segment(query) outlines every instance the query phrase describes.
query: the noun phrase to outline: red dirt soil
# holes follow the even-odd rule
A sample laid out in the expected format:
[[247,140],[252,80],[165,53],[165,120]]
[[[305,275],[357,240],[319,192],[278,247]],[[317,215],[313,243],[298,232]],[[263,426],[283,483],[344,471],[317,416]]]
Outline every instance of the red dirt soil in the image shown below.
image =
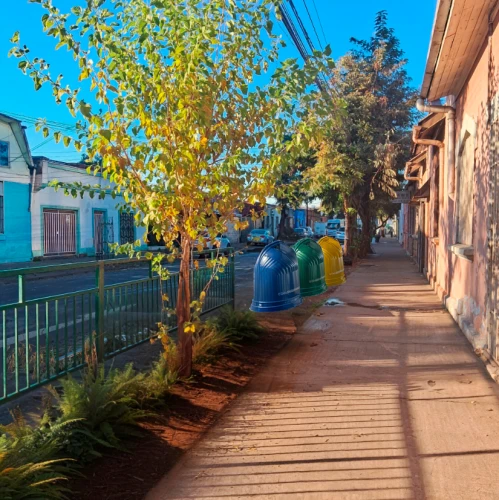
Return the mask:
[[134,438],[126,443],[127,452],[115,451],[96,461],[82,471],[85,476],[69,482],[72,500],[137,500],[143,498],[147,493],[175,464],[181,455],[194,444],[222,413],[226,407],[244,388],[265,362],[281,349],[295,329],[285,328],[281,332],[269,327],[269,331],[259,342],[242,346],[240,352],[230,351],[222,353],[213,364],[198,368],[190,382],[176,384],[166,402],[166,408],[153,418],[141,424],[143,434],[139,439]]
[[[265,363],[281,349],[290,337],[325,300],[334,295],[336,288],[331,288],[321,296],[306,298],[301,306],[283,313],[259,314],[258,319],[267,332],[258,342],[242,346],[238,352],[232,350],[221,353],[213,364],[197,367],[190,382],[176,384],[166,402],[166,408],[153,418],[141,424],[143,434],[139,439],[133,438],[126,443],[127,452],[116,450],[82,469],[83,477],[72,480],[68,486],[72,500],[141,500],[175,464],[183,453],[192,447],[221,415],[229,404],[244,388]],[[345,267],[347,277],[357,266],[356,262],[353,267]]]

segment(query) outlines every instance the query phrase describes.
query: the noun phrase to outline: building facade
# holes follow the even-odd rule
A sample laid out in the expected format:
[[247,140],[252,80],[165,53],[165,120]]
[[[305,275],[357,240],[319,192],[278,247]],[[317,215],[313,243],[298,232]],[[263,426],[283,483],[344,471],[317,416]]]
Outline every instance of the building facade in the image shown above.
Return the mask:
[[33,163],[24,129],[20,121],[0,113],[0,262],[6,262],[29,261],[32,257],[31,226],[32,192],[32,181]]
[[88,193],[75,197],[66,195],[62,189],[57,191],[49,185],[51,181],[80,182],[84,185],[94,185],[105,189],[112,186],[99,175],[89,174],[85,163],[69,163],[52,160],[45,157],[34,157],[36,172],[34,187],[34,201],[31,216],[33,257],[78,256],[107,256],[110,252],[110,243],[126,244],[140,240],[142,250],[147,246],[144,240],[145,228],[137,227],[134,222],[134,214],[124,210],[125,205],[121,195],[113,199],[110,195],[100,200],[98,190],[93,198]]
[[98,192],[92,199],[87,192],[81,197],[66,196],[63,190],[57,191],[50,185],[50,181],[79,182],[85,185],[97,185],[106,188],[113,187],[99,175],[95,176],[86,171],[87,165],[80,163],[68,163],[51,160],[45,157],[32,157],[24,128],[19,120],[0,113],[0,264],[5,263],[25,262],[33,259],[68,256],[95,256],[103,258],[111,256],[111,243],[133,243],[140,239],[139,249],[146,249],[145,228],[135,226],[134,215],[126,210],[122,197],[118,196],[113,199],[110,195],[100,200]]
[[402,207],[403,228],[401,237],[404,248],[410,254],[474,347],[494,360],[498,360],[497,341],[499,322],[499,177],[497,173],[499,121],[499,70],[494,62],[499,56],[498,2],[490,0],[439,0],[418,109],[429,114],[414,127],[412,157],[405,169],[406,188],[411,194],[410,203]]

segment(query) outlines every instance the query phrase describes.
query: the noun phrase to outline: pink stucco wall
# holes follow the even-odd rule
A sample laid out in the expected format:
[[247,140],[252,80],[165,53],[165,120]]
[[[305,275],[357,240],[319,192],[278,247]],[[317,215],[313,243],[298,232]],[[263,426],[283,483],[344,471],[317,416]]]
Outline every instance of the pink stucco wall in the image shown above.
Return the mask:
[[[440,156],[440,195],[437,199],[436,184],[432,179],[430,199],[428,205],[430,212],[426,232],[428,239],[429,257],[427,277],[453,316],[475,347],[488,347],[487,323],[487,253],[489,158],[489,142],[488,109],[490,100],[498,90],[499,70],[495,61],[499,60],[499,31],[496,19],[490,41],[485,38],[471,73],[456,100],[456,154],[462,134],[465,130],[475,137],[473,236],[474,255],[471,259],[457,256],[450,250],[450,246],[456,243],[455,194],[449,191],[449,177],[455,173],[448,171],[445,150]],[[432,240],[432,215],[438,198],[440,206],[438,240]],[[405,216],[409,220],[409,206],[404,206]],[[410,251],[409,245],[404,241],[405,249]]]

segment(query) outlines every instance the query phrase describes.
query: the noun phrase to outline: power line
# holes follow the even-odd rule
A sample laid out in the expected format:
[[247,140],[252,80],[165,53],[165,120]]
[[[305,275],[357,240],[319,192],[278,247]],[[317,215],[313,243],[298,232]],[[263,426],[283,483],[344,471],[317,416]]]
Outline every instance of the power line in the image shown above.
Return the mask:
[[[284,1],[278,4],[278,8],[284,25],[288,31],[294,43],[300,54],[305,61],[309,60],[310,55],[302,38]],[[299,27],[313,55],[316,49],[304,25],[293,1],[294,0],[287,0],[297,21]],[[335,93],[335,89],[330,86],[326,77],[322,74],[316,78],[316,85],[322,92]]]
[[299,26],[300,27],[309,46],[313,54],[315,48],[312,41],[309,36],[307,31],[302,21],[294,4],[293,0],[288,0],[289,3],[297,21]]
[[292,20],[284,3],[280,3],[278,7],[282,18],[283,23],[290,35],[295,45],[303,59],[307,60],[309,56]]
[[[46,144],[52,140],[53,138],[54,137],[49,137],[37,145],[30,149],[31,152]],[[24,157],[24,155],[22,154],[12,159],[9,159],[10,162],[13,162],[19,159]]]
[[317,30],[315,29],[315,25],[309,10],[308,11],[307,2],[306,4],[305,0],[302,0],[309,19],[310,19],[310,24],[311,24],[318,42],[319,42],[319,47],[323,50],[321,41],[318,34],[317,35]]
[[46,120],[15,112],[0,110],[0,113],[10,116],[16,119],[30,123],[34,125],[39,123],[44,124],[52,128],[62,129],[68,131],[76,130],[76,125],[72,124],[65,123],[52,120]]
[[309,18],[311,24],[317,39],[321,50],[323,50],[322,44],[319,37],[315,27],[315,25],[312,18],[306,3],[306,0],[302,0]]
[[318,19],[320,27],[323,37],[325,45],[327,45],[327,42],[323,27],[320,16],[319,16],[315,0],[312,0],[312,1],[316,15]]

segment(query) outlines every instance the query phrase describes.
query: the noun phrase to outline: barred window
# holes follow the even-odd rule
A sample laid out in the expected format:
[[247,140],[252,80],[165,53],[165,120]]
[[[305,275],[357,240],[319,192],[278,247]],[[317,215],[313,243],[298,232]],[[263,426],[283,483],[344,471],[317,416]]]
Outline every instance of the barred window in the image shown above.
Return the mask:
[[0,141],[0,167],[8,167],[9,165],[9,143],[5,141]]
[[473,142],[470,135],[467,134],[458,157],[457,181],[458,185],[457,214],[457,243],[468,245],[472,246],[473,206],[474,165],[474,151]]

